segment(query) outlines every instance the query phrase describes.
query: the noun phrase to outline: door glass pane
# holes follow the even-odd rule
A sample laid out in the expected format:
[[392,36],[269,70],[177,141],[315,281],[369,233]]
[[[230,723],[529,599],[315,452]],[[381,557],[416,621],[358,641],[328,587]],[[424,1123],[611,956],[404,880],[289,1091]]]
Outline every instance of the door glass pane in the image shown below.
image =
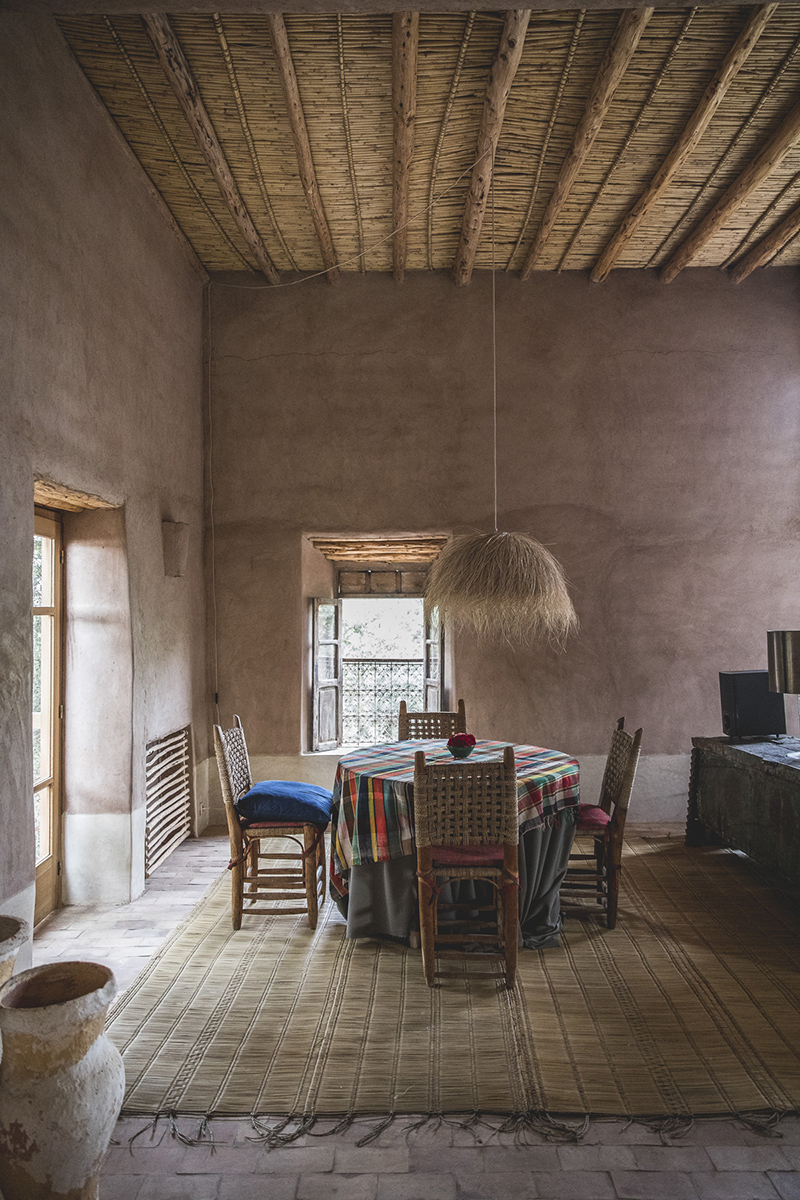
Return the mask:
[[34,794],[35,850],[36,866],[52,853],[52,789],[48,784]]
[[320,642],[329,642],[335,640],[336,636],[336,622],[337,610],[335,606],[331,605],[320,605],[318,611],[318,636]]
[[32,719],[34,784],[52,775],[52,729],[53,683],[53,648],[54,618],[50,616],[33,616],[33,674]]
[[54,539],[37,533],[34,537],[33,572],[33,607],[51,607],[54,603],[54,553],[55,543]]
[[328,680],[336,680],[338,676],[337,661],[337,648],[334,644],[329,646],[320,646],[318,654],[318,666],[319,678],[321,681]]

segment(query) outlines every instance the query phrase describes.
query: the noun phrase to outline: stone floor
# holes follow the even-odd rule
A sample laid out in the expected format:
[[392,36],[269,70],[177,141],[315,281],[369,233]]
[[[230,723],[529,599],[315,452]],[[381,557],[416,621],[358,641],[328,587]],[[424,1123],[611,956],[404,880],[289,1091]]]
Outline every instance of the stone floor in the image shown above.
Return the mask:
[[[800,1118],[784,1118],[768,1138],[733,1120],[699,1120],[679,1138],[664,1141],[659,1134],[622,1120],[594,1120],[579,1144],[555,1145],[531,1134],[526,1145],[515,1145],[513,1135],[483,1127],[475,1134],[449,1123],[408,1132],[408,1121],[392,1124],[366,1147],[355,1144],[370,1130],[367,1122],[326,1138],[323,1125],[284,1148],[266,1151],[247,1121],[213,1121],[214,1144],[186,1145],[175,1132],[194,1140],[198,1124],[182,1118],[174,1131],[165,1121],[152,1131],[141,1118],[120,1120],[104,1167],[100,1192],[103,1200],[479,1200],[800,1200]],[[201,838],[183,843],[150,880],[142,897],[126,907],[66,908],[52,915],[35,931],[35,963],[74,958],[103,960],[114,969],[121,989],[129,985],[160,943],[179,924],[228,862],[227,838],[218,830],[210,830]]]

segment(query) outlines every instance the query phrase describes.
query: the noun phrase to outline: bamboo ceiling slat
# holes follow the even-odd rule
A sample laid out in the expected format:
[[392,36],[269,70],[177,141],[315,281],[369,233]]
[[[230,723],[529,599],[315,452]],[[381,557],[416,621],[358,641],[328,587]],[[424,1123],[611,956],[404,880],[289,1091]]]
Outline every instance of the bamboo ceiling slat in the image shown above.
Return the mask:
[[263,103],[264,79],[267,67],[272,68],[271,47],[266,29],[262,28],[260,37],[252,38],[243,53],[238,36],[238,22],[222,17],[221,24],[247,128],[258,156],[258,163],[269,205],[265,204],[257,172],[253,166],[250,151],[220,38],[212,16],[176,17],[171,23],[202,94],[203,100],[249,214],[271,258],[279,270],[292,270],[292,252],[275,200],[267,156],[263,151],[259,128],[253,117]]
[[[392,271],[392,14],[288,14],[285,19],[319,190],[338,261],[344,270]],[[605,119],[555,223],[535,269],[588,271],[673,146],[746,21],[748,8],[656,9],[614,96]],[[235,182],[256,230],[280,272],[318,272],[322,265],[319,245],[301,181],[283,92],[265,15],[183,14],[170,18]],[[161,68],[138,15],[65,17],[59,23],[73,53],[205,267],[214,272],[257,270]],[[617,10],[533,12],[497,148],[494,190],[494,259],[498,269],[519,270],[532,242],[582,114],[597,70],[619,20]],[[451,270],[459,240],[489,71],[500,41],[504,12],[427,12],[420,15],[415,142],[409,177],[409,220],[406,270]],[[800,4],[780,4],[695,148],[614,264],[626,268],[661,267],[764,145],[800,95],[800,8]],[[693,266],[733,264],[769,233],[800,201],[800,150],[794,149],[696,256]],[[492,212],[489,204],[475,260],[477,270],[492,264]],[[773,261],[776,265],[800,263],[800,239],[793,239]]]

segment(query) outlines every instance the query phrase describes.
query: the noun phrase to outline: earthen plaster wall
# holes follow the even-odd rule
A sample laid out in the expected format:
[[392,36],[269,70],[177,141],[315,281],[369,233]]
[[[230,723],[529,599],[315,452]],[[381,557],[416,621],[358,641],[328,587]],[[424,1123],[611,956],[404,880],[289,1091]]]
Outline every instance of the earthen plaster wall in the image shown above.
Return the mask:
[[[123,506],[118,513],[76,515],[67,520],[67,550],[82,587],[72,590],[76,621],[106,638],[93,657],[85,646],[69,665],[66,721],[68,746],[66,811],[67,851],[72,847],[76,868],[66,870],[65,898],[125,901],[142,886],[144,754],[147,741],[193,721],[201,736],[201,757],[208,755],[204,703],[204,613],[202,564],[202,287],[160,214],[135,163],[70,55],[53,20],[6,14],[0,18],[1,163],[0,322],[4,378],[0,395],[0,561],[0,902],[30,918],[33,852],[30,708],[31,648],[31,559],[35,473]],[[161,519],[189,522],[192,537],[186,577],[165,578],[162,560]],[[96,725],[69,741],[70,720],[89,700]],[[68,653],[79,644],[67,630]]]
[[[798,626],[797,568],[800,530],[800,280],[793,268],[762,271],[737,288],[719,271],[689,270],[667,287],[651,272],[619,272],[596,288],[581,274],[536,274],[528,284],[498,275],[499,527],[530,532],[551,547],[566,568],[582,628],[565,652],[477,644],[465,635],[454,640],[454,693],[466,700],[473,733],[558,747],[580,756],[590,796],[617,716],[645,728],[637,816],[650,818],[683,816],[691,736],[721,733],[717,672],[766,667],[766,629]],[[262,771],[295,755],[296,770],[308,776],[312,764],[299,758],[308,686],[302,666],[307,616],[301,571],[303,534],[417,532],[492,528],[490,279],[479,271],[468,289],[457,289],[446,275],[410,275],[400,287],[386,277],[347,275],[334,287],[318,281],[283,290],[213,287],[213,397],[220,701],[223,716],[239,711]]]

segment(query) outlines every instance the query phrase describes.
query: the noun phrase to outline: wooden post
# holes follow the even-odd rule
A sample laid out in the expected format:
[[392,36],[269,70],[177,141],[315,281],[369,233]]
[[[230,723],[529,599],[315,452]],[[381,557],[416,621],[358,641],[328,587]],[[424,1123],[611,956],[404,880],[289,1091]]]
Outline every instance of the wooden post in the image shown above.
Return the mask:
[[592,272],[590,278],[594,283],[605,279],[646,218],[667,190],[675,176],[694,151],[718,109],[729,88],[752,51],[777,5],[769,4],[754,9],[744,27],[705,92],[698,106],[659,169],[609,241]]
[[316,233],[324,266],[330,283],[338,281],[339,272],[332,238],[320,196],[311,151],[306,122],[284,20],[280,13],[266,15],[276,60],[278,65],[297,157],[300,177]]
[[494,159],[503,121],[507,100],[521,57],[531,10],[511,10],[507,13],[499,48],[491,68],[485,96],[473,170],[465,206],[461,237],[453,269],[454,279],[459,286],[466,285],[470,281],[491,185]]
[[230,170],[190,68],[167,17],[161,14],[143,14],[142,19],[163,70],[196,140],[197,145],[214,177],[226,205],[236,225],[264,275],[273,284],[279,283],[279,275],[252,221]]
[[520,273],[521,279],[527,279],[532,272],[552,231],[604,120],[616,90],[623,77],[638,44],[641,36],[654,11],[652,7],[625,10],[619,19],[616,30],[598,69],[582,116],[574,135],[572,146],[563,163],[532,245]]
[[756,157],[729,187],[700,224],[678,248],[662,270],[660,276],[664,282],[671,282],[684,267],[688,265],[748,198],[778,166],[800,136],[800,102],[790,112]]
[[419,12],[394,12],[393,19],[392,103],[393,107],[394,140],[393,239],[393,272],[395,281],[402,281],[404,277],[407,248],[407,233],[410,169],[413,156],[415,132],[419,22]]

